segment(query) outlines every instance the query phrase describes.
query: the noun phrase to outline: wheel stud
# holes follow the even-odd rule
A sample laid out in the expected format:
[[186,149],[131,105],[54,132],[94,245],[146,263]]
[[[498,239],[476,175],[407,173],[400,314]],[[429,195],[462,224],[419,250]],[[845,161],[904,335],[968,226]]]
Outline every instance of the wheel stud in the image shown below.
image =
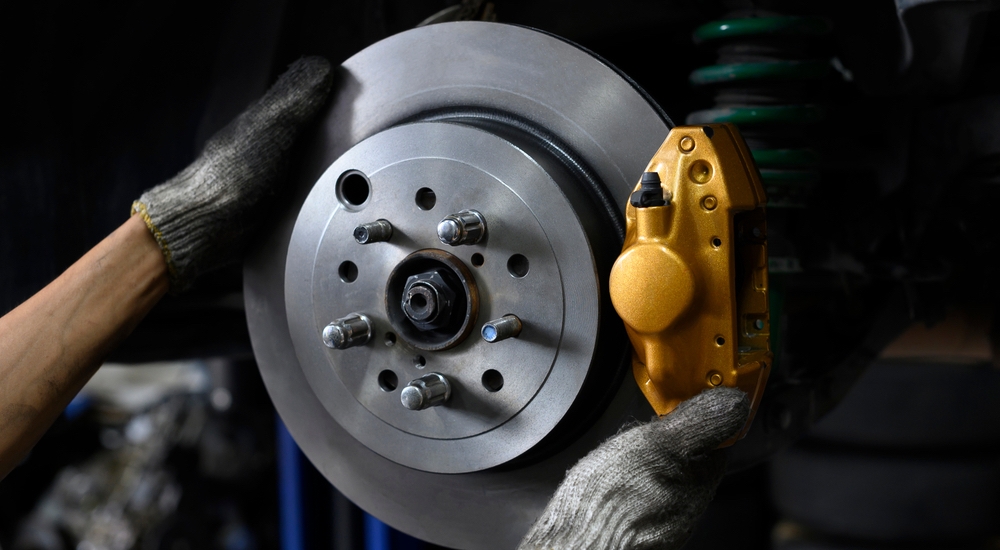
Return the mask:
[[385,242],[391,239],[393,232],[393,227],[386,219],[379,219],[378,220],[358,225],[354,230],[353,234],[356,241],[360,244],[369,244],[379,242]]
[[492,343],[518,336],[522,329],[522,322],[517,316],[508,314],[498,319],[487,322],[483,327],[481,331],[482,336],[485,341]]

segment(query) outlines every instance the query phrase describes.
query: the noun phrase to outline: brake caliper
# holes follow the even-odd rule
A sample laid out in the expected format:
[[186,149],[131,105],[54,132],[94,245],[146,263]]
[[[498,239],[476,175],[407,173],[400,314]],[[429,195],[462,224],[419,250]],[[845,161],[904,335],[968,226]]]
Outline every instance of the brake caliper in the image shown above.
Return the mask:
[[[610,296],[634,347],[633,376],[658,415],[670,413],[680,402],[710,388],[719,386],[738,387],[749,395],[754,415],[763,392],[772,359],[769,343],[768,285],[764,191],[751,154],[735,126],[728,124],[674,127],[649,163],[626,208],[627,231],[623,249],[612,270],[610,280]],[[750,419],[735,439],[743,436],[750,425]]]

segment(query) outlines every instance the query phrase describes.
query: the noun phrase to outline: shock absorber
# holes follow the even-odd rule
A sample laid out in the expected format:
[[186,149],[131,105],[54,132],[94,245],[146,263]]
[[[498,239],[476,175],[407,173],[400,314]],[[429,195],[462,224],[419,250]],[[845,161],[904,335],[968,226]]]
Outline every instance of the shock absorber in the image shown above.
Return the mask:
[[761,178],[768,196],[768,209],[803,207],[811,188],[819,183],[819,157],[814,146],[816,125],[823,120],[825,113],[823,102],[824,86],[831,67],[829,60],[821,57],[825,38],[831,32],[831,24],[824,18],[777,15],[754,12],[702,25],[694,31],[694,41],[716,47],[718,54],[717,64],[695,70],[690,76],[692,85],[714,91],[715,106],[691,113],[687,118],[687,124],[732,123],[738,125],[760,170]]
[[733,123],[738,126],[760,171],[761,180],[767,196],[770,287],[771,347],[775,354],[775,374],[782,369],[785,299],[790,278],[802,270],[799,255],[790,237],[797,233],[794,225],[811,192],[820,182],[820,157],[816,147],[818,125],[824,120],[826,87],[832,66],[824,50],[833,24],[821,17],[794,16],[756,11],[734,13],[727,18],[700,26],[694,32],[694,42],[716,49],[717,64],[697,69],[689,76],[692,85],[714,94],[714,106],[688,114],[687,124]]

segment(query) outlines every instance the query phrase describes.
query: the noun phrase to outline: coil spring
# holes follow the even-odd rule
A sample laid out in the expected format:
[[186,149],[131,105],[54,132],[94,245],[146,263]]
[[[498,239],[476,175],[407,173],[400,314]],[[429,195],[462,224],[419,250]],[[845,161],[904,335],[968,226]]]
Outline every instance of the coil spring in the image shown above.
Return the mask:
[[825,116],[822,98],[824,85],[831,68],[829,60],[816,57],[833,25],[825,18],[754,14],[704,24],[694,31],[694,42],[715,45],[718,53],[717,65],[696,69],[689,77],[694,86],[714,90],[716,104],[712,108],[691,113],[686,120],[688,124],[731,122],[739,126],[759,168],[768,198],[768,207],[803,207],[810,190],[819,182],[819,156],[814,147],[815,127]]

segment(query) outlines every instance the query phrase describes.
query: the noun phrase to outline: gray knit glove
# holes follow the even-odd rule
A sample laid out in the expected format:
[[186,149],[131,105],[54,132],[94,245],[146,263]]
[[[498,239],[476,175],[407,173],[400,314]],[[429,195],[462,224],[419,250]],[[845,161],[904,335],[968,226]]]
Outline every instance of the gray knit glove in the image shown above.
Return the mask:
[[325,102],[332,84],[330,64],[321,57],[301,58],[291,65],[265,95],[209,140],[198,159],[172,179],[144,192],[132,207],[132,213],[142,216],[165,256],[171,280],[171,290],[176,293],[188,288],[198,275],[239,259],[260,219],[267,197],[274,195],[287,163],[289,152],[301,127],[313,118]]
[[743,391],[729,388],[719,388],[706,391],[682,404],[663,418],[622,432],[606,441],[582,459],[571,469],[540,517],[521,542],[520,549],[677,549],[686,541],[698,517],[703,513],[724,473],[725,458],[718,446],[738,432],[749,416],[749,402]]

